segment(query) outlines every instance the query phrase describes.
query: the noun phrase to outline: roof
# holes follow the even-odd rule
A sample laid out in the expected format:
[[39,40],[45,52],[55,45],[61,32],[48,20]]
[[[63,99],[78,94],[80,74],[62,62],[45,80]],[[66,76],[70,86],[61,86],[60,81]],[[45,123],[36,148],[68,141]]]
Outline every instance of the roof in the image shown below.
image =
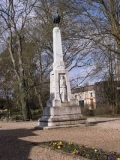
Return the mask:
[[90,91],[94,90],[94,85],[88,85],[90,86],[81,87],[77,87],[73,89],[72,90],[72,94],[82,92]]

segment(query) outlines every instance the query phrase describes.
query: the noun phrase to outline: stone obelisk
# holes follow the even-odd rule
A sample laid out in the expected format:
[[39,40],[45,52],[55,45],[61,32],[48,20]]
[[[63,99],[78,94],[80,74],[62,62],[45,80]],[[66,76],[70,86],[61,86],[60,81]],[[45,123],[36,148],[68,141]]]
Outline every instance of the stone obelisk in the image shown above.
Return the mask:
[[[86,122],[86,118],[81,114],[81,111],[80,106],[77,105],[76,99],[72,99],[71,96],[71,94],[70,83],[67,69],[65,69],[65,65],[63,60],[62,43],[61,38],[61,34],[60,30],[58,26],[57,26],[53,28],[53,48],[54,56],[53,69],[50,74],[50,97],[48,101],[46,102],[46,106],[43,111],[43,115],[38,121],[38,127],[43,128],[54,128],[59,127],[75,126]],[[58,14],[58,10],[54,18],[54,22],[55,24],[59,24],[60,20],[60,16]]]

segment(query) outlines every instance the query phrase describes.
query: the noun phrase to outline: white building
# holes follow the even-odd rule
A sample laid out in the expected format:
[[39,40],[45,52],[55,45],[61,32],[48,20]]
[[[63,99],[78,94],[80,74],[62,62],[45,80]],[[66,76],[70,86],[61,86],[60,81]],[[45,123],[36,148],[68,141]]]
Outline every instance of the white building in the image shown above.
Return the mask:
[[89,110],[93,110],[96,109],[96,105],[95,92],[94,85],[89,85],[91,86],[79,87],[78,87],[72,90],[72,96],[76,98],[78,102],[78,103],[81,107],[85,107],[84,106],[88,108]]

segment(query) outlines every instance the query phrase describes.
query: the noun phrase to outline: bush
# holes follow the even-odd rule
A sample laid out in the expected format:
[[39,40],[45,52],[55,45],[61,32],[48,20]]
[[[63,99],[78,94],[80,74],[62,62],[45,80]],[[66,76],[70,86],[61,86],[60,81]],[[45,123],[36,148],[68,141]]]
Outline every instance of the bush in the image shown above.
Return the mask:
[[17,120],[23,120],[23,117],[20,115],[12,115],[11,118],[11,120],[15,121],[14,120],[16,121]]
[[112,115],[112,112],[111,107],[106,104],[101,104],[97,105],[96,109],[92,110],[90,110],[86,107],[81,107],[81,111],[83,115],[88,116],[92,116],[105,115]]
[[112,112],[111,107],[106,104],[102,104],[100,105],[101,104],[97,105],[97,107],[95,111],[95,115],[101,115],[105,114],[108,115],[112,114]]
[[37,109],[38,110],[33,111],[35,112],[31,111],[32,115],[32,120],[37,120],[42,116],[42,112],[41,111]]
[[96,110],[90,110],[86,107],[82,107],[81,110],[82,114],[86,116],[94,116],[94,111]]

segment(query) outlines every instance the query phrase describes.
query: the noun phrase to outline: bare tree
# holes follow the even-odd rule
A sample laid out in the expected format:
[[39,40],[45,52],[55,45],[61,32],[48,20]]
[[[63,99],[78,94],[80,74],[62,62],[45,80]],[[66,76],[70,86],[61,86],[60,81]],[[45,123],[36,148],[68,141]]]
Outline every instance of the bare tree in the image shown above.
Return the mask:
[[42,65],[42,67],[44,63],[43,58],[45,60],[44,56],[48,57],[49,61],[45,64],[49,64],[49,66],[47,67],[49,71],[52,69],[48,68],[52,65],[53,59],[52,38],[52,32],[54,25],[52,21],[52,18],[54,14],[56,8],[60,9],[59,10],[59,13],[61,17],[61,21],[59,25],[62,35],[62,43],[64,58],[65,63],[68,70],[71,71],[76,68],[79,68],[91,65],[89,60],[86,60],[90,55],[92,51],[90,50],[92,49],[90,45],[91,41],[90,39],[85,39],[83,34],[82,33],[83,31],[88,26],[84,24],[84,29],[83,27],[81,31],[81,18],[77,18],[79,17],[79,13],[75,12],[77,10],[73,9],[75,3],[76,2],[72,3],[74,1],[61,1],[63,0],[57,1],[50,1],[42,0],[43,1],[40,1],[35,10],[36,14],[35,17],[36,15],[35,21],[34,19],[32,24],[30,21],[28,26],[33,28],[30,37],[31,40],[34,39],[33,41],[36,41],[36,53],[38,49],[38,47],[40,51],[38,51],[41,55]]
[[[25,34],[25,26],[28,19],[32,13],[34,5],[37,3],[37,0],[25,0],[27,1],[21,0],[22,1],[16,0],[17,1],[11,0],[2,0],[0,3],[0,15],[2,19],[2,27],[3,35],[7,36],[6,41],[9,52],[13,66],[14,71],[18,81],[20,97],[21,107],[22,105],[22,111],[24,118],[24,119],[28,119],[28,111],[27,100],[26,85],[24,69],[23,62],[23,45]],[[16,61],[15,56],[17,56],[18,60],[19,61]]]

